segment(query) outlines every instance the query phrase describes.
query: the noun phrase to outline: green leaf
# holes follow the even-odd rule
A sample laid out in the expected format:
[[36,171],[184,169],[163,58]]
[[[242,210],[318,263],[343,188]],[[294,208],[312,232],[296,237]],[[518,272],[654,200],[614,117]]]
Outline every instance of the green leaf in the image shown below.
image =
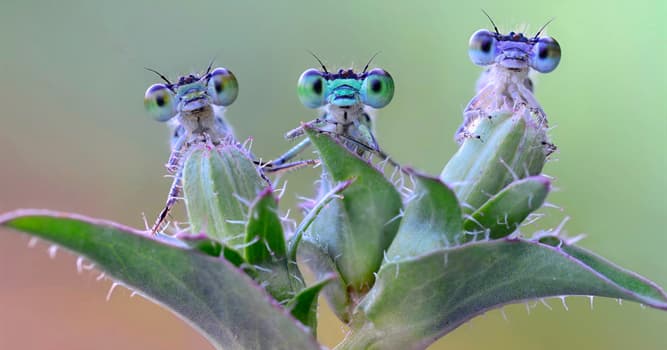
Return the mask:
[[307,265],[314,274],[316,280],[322,280],[327,278],[327,276],[335,276],[332,282],[325,287],[323,293],[334,314],[343,322],[346,323],[350,322],[353,305],[346,285],[333,259],[328,254],[326,249],[312,241],[304,238],[299,244],[298,249],[298,254],[300,261]]
[[301,261],[307,265],[313,272],[317,281],[331,280],[325,288],[324,294],[334,313],[344,322],[348,322],[351,314],[351,302],[345,285],[336,265],[323,247],[313,243],[308,240],[302,240],[304,232],[309,228],[319,214],[333,199],[337,198],[338,194],[350,186],[355,181],[351,180],[346,180],[332,187],[330,191],[323,195],[312,209],[308,213],[304,218],[297,229],[295,234],[290,241],[290,250],[289,255],[292,260],[296,259],[297,251]]
[[91,219],[76,215],[45,211],[23,210],[0,216],[0,225],[22,231],[55,243],[86,257],[112,277],[156,302],[169,308],[205,335],[216,349],[320,349],[314,338],[283,309],[275,303],[268,294],[241,271],[225,260],[212,257],[195,250],[185,249],[154,240],[150,234],[109,222]]
[[521,178],[540,174],[545,163],[549,148],[544,145],[548,141],[545,128],[541,125],[537,125],[534,121],[537,117],[526,109],[518,111],[514,114],[504,113],[497,113],[487,118],[481,118],[473,132],[481,138],[468,138],[442,170],[441,180],[454,188],[465,214],[470,214],[483,205],[489,198],[497,193],[517,177]]
[[[473,234],[465,236],[468,241],[476,237],[475,232],[481,232],[482,235],[487,236],[492,239],[496,239],[504,237],[514,232],[519,225],[523,222],[530,213],[540,208],[550,190],[550,180],[543,175],[529,177],[519,180],[513,182],[491,198],[468,218],[464,223],[464,230]],[[486,233],[488,229],[488,236]]]
[[251,265],[246,262],[241,254],[236,250],[227,246],[222,246],[222,257],[234,266],[240,269],[253,279],[257,280],[258,276],[257,270]]
[[241,245],[243,241],[243,234],[248,214],[248,203],[254,199],[266,184],[259,175],[257,168],[244,150],[235,145],[229,145],[225,144],[212,148],[206,145],[195,145],[185,161],[183,171],[183,191],[192,233],[197,234],[204,232],[210,237],[219,240],[228,245],[233,246]]
[[271,295],[281,303],[285,302],[294,297],[296,293],[304,287],[301,274],[296,267],[290,268],[281,220],[278,214],[278,205],[271,188],[267,187],[252,203],[246,228],[245,249],[245,258],[248,263],[255,267],[256,273],[256,281],[263,284]]
[[456,248],[440,250],[415,259],[385,264],[379,272],[376,284],[359,305],[353,324],[358,326],[338,349],[422,349],[475,316],[502,305],[538,298],[571,295],[590,295],[631,300],[656,308],[667,310],[667,296],[664,291],[651,282],[633,273],[616,266],[584,249],[563,245],[559,248],[531,241],[506,239],[471,243]]
[[[215,257],[219,257],[223,252],[226,247],[222,245],[219,241],[211,239],[207,236],[203,234],[197,235],[192,235],[187,233],[185,234],[177,234],[174,238],[185,244],[189,247],[211,256]],[[227,259],[231,262],[237,267],[241,265],[244,261],[239,261],[238,263],[235,261]],[[173,238],[170,236],[160,234],[159,238],[166,239]]]
[[453,191],[438,179],[412,172],[411,175],[416,185],[411,199],[409,199],[397,234],[387,253],[388,261],[422,255],[428,252],[453,245],[457,242],[462,232],[462,214],[456,196]]
[[291,260],[296,260],[297,256],[297,249],[304,233],[309,227],[324,207],[328,205],[334,198],[337,198],[338,194],[348,187],[355,181],[352,179],[350,180],[344,181],[332,187],[330,191],[322,195],[312,209],[310,209],[298,226],[294,235],[288,240],[288,255]]
[[[558,238],[551,236],[551,243],[545,243],[560,249],[574,258],[580,261],[599,273],[610,279],[613,283],[618,285],[641,296],[653,299],[648,302],[637,300],[650,306],[667,310],[665,306],[665,294],[658,286],[642,277],[630,272],[622,271],[627,273],[619,273],[619,268],[605,259],[577,246],[567,244]],[[540,242],[544,242],[547,237],[540,239]],[[655,306],[661,304],[663,306]]]
[[323,164],[328,176],[322,180],[327,191],[333,182],[340,182],[351,179],[356,179],[350,186],[341,193],[343,198],[333,199],[319,214],[301,239],[317,246],[333,260],[345,284],[354,292],[363,293],[372,285],[375,273],[382,263],[384,252],[389,246],[397,232],[399,221],[395,220],[400,213],[402,205],[400,196],[393,185],[376,169],[366,161],[351,153],[328,135],[321,134],[304,124],[305,132],[319,151]]
[[317,322],[317,314],[318,296],[320,292],[329,282],[333,281],[336,277],[332,275],[304,289],[295,296],[287,305],[287,307],[292,315],[303,324],[308,326],[313,334],[313,336],[316,336]]
[[182,233],[175,236],[171,236],[159,234],[155,237],[164,243],[171,244],[184,248],[190,248],[214,257],[222,257],[234,266],[241,269],[252,278],[257,279],[258,274],[254,267],[247,263],[241,254],[236,250],[222,244],[218,241],[210,238],[204,234],[194,235],[187,233]]
[[268,187],[262,191],[252,204],[246,228],[245,249],[245,256],[247,261],[252,264],[265,264],[286,257],[286,247],[282,225],[278,213],[278,208],[277,201],[273,196],[272,188]]

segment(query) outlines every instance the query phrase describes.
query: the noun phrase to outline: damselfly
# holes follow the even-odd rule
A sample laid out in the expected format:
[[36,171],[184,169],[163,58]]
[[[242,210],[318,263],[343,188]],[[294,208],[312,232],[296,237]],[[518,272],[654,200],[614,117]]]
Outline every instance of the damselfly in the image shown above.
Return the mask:
[[[390,74],[383,69],[375,68],[368,71],[370,61],[359,74],[352,69],[341,69],[334,73],[328,71],[322,62],[318,59],[322,69],[309,69],[302,73],[298,81],[298,97],[306,107],[314,109],[318,108],[322,111],[320,117],[306,123],[322,132],[329,134],[338,140],[351,151],[361,156],[376,154],[394,164],[380,148],[373,133],[371,109],[379,109],[388,105],[393,98],[394,90],[394,81]],[[310,140],[306,138],[283,155],[268,164],[275,166],[280,166],[296,156],[310,144]],[[300,136],[305,132],[301,126],[286,133],[285,137],[290,140]]]
[[[170,82],[165,76],[149,68],[149,70],[159,75],[165,83],[155,84],[149,87],[145,93],[144,102],[148,111],[156,120],[169,123],[172,129],[171,154],[166,165],[167,169],[174,177],[164,209],[160,212],[151,232],[156,233],[160,228],[170,210],[178,200],[181,189],[182,175],[182,166],[189,150],[196,144],[204,143],[214,147],[220,145],[230,145],[242,147],[237,141],[231,128],[224,117],[225,108],[236,100],[238,93],[238,83],[234,74],[225,68],[217,68],[213,69],[210,65],[202,75],[193,74],[182,76],[174,83]],[[248,152],[251,161],[258,165],[258,173],[269,183],[268,179],[264,176],[263,171],[276,171],[316,163],[312,160],[283,164],[279,166],[267,166],[256,160]]]
[[476,96],[469,102],[464,112],[464,122],[456,133],[455,138],[457,142],[462,143],[466,138],[475,137],[474,128],[480,118],[489,117],[494,111],[505,110],[515,110],[521,107],[528,107],[536,116],[536,122],[547,128],[547,119],[545,113],[533,94],[533,84],[529,76],[530,69],[543,73],[548,73],[552,71],[558,66],[561,56],[561,50],[557,41],[549,36],[540,36],[549,21],[533,37],[528,37],[521,33],[510,32],[506,35],[501,34],[489,16],[495,32],[482,29],[474,33],[470,39],[469,46],[469,54],[471,61],[479,66],[489,66],[482,74],[477,83]]

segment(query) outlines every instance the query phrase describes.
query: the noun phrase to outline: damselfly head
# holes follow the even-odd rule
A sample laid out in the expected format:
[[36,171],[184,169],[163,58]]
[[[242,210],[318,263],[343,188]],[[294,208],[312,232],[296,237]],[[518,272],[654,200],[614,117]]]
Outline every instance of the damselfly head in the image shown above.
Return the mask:
[[183,112],[192,112],[206,107],[210,105],[227,106],[234,102],[238,94],[238,83],[234,75],[228,70],[224,68],[217,68],[211,71],[210,68],[204,75],[200,76],[191,74],[180,77],[176,83],[170,83],[168,79],[156,72],[166,83],[154,84],[147,89],[144,99],[144,103],[148,111],[156,120],[164,122]]
[[387,105],[393,97],[394,89],[393,79],[389,73],[379,68],[357,73],[352,69],[341,69],[334,73],[329,73],[323,66],[323,70],[309,69],[302,73],[298,81],[297,93],[302,103],[308,108],[318,108],[329,104],[344,108],[352,106],[360,103],[375,108],[381,108]]
[[540,37],[541,29],[534,37],[527,37],[520,33],[511,32],[506,35],[484,29],[475,32],[470,38],[468,54],[473,63],[484,66],[496,64],[509,70],[524,70],[531,68],[542,73],[547,73],[552,71],[558,66],[561,55],[561,50],[557,41],[551,37],[545,36]]

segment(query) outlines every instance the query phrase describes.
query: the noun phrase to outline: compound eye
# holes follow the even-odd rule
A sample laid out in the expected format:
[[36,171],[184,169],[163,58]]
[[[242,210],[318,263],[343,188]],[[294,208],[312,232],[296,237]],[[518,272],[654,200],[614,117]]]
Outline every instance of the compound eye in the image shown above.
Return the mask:
[[207,91],[212,103],[219,106],[229,106],[235,101],[238,95],[238,83],[233,73],[225,68],[215,68],[210,74],[208,82],[208,91]]
[[558,66],[561,56],[561,49],[557,41],[550,37],[541,37],[533,47],[530,58],[530,66],[537,71],[543,73],[548,73],[554,70]]
[[475,32],[471,37],[469,41],[469,47],[468,51],[470,59],[474,64],[483,66],[491,64],[494,62],[496,54],[496,44],[497,40],[494,34],[487,30],[482,29]]
[[394,93],[394,83],[393,79],[389,73],[379,68],[376,68],[371,70],[363,81],[360,92],[361,101],[365,104],[374,108],[382,108],[389,104],[393,97]]
[[150,86],[145,93],[144,104],[148,112],[155,120],[163,122],[169,120],[177,114],[176,107],[176,102],[173,94],[167,86],[163,84],[155,84]]
[[309,69],[303,72],[298,81],[297,93],[300,100],[307,108],[317,108],[326,104],[326,90],[327,82],[322,72],[315,69]]

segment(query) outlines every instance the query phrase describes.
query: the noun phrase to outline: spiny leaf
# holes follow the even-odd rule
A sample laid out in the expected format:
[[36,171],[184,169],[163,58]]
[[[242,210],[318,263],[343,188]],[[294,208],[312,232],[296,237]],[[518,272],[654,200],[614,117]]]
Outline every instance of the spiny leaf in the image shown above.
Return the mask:
[[539,241],[543,243],[550,239],[548,244],[558,248],[591,268],[612,281],[615,284],[633,293],[637,293],[637,298],[650,298],[646,304],[650,306],[667,310],[665,306],[665,294],[662,289],[655,284],[636,274],[630,272],[624,273],[618,273],[620,268],[614,265],[605,259],[577,246],[567,244],[557,237],[545,237]]
[[354,183],[342,192],[343,199],[333,199],[318,215],[302,239],[318,246],[333,260],[345,284],[355,291],[362,293],[373,284],[374,274],[382,263],[384,250],[388,248],[397,232],[398,222],[395,218],[399,215],[402,205],[400,196],[392,184],[376,169],[366,161],[351,153],[328,135],[320,134],[314,129],[304,126],[305,131],[315,147],[319,150],[323,165],[330,178],[323,179],[328,189],[332,186],[328,182],[337,182],[355,179]]
[[244,250],[246,261],[256,268],[256,280],[264,284],[268,292],[279,302],[284,302],[293,298],[296,293],[304,287],[300,272],[296,268],[290,269],[288,265],[287,252],[281,220],[278,214],[277,201],[273,195],[272,189],[268,186],[252,203],[246,229],[246,246]]
[[[211,239],[207,236],[203,234],[193,235],[188,233],[184,234],[178,234],[175,238],[184,243],[189,247],[197,250],[201,252],[214,257],[218,257],[223,253],[224,247],[219,241]],[[243,262],[236,263],[230,260],[237,267]],[[164,235],[159,236],[165,238],[171,237]]]
[[302,323],[310,328],[314,336],[316,336],[317,320],[317,302],[320,291],[330,282],[334,280],[336,276],[332,275],[300,291],[287,305],[287,307],[292,315],[293,316]]
[[115,279],[132,288],[154,301],[169,308],[205,335],[216,349],[320,349],[313,337],[261,288],[241,271],[223,259],[211,257],[196,250],[181,248],[152,239],[149,234],[116,224],[75,215],[46,211],[26,210],[11,213],[0,216],[0,225],[22,231],[55,243],[86,257]]
[[245,241],[247,245],[245,249],[246,260],[252,264],[261,264],[286,257],[286,247],[282,225],[279,217],[277,213],[277,202],[273,195],[271,188],[269,187],[260,193],[251,206],[250,213],[246,230],[246,237]]
[[355,181],[352,179],[350,180],[344,181],[332,187],[330,191],[322,195],[314,206],[305,216],[298,226],[294,235],[290,239],[288,243],[288,256],[291,260],[295,261],[297,257],[297,249],[303,235],[324,207],[325,207],[353,182]]
[[411,173],[416,185],[413,195],[408,201],[397,235],[387,253],[388,261],[422,255],[430,251],[451,246],[457,241],[462,232],[462,215],[456,196],[453,191],[438,179],[412,172]]
[[334,261],[323,247],[307,239],[300,241],[298,249],[298,253],[300,261],[307,265],[314,274],[317,280],[322,280],[328,278],[328,276],[335,276],[331,283],[324,287],[323,293],[329,305],[334,313],[342,322],[346,323],[350,321],[353,305],[351,305],[351,299],[344,281]]
[[481,232],[485,236],[488,229],[488,237],[492,239],[496,239],[504,237],[512,233],[530,213],[540,208],[550,190],[550,180],[544,176],[533,176],[512,182],[497,194],[491,198],[468,218],[464,223],[464,230],[472,234],[465,236],[467,241],[475,237],[475,232]]
[[290,250],[289,255],[291,259],[296,259],[297,249],[300,258],[314,273],[316,279],[321,281],[328,280],[332,281],[325,286],[324,295],[336,315],[344,322],[348,322],[351,313],[349,296],[347,293],[347,289],[339,272],[335,264],[324,248],[307,240],[302,240],[303,235],[322,210],[344,190],[350,186],[354,181],[352,180],[346,180],[332,187],[330,191],[323,195],[315,205],[309,212],[298,227],[296,233],[290,241]]
[[376,284],[360,304],[355,315],[353,325],[361,325],[337,349],[375,348],[380,349],[422,349],[440,337],[450,332],[474,316],[509,303],[521,302],[530,299],[569,295],[590,295],[631,300],[656,308],[667,310],[667,296],[664,291],[651,282],[633,273],[623,269],[583,249],[564,245],[554,247],[533,241],[505,239],[471,243],[452,249],[443,249],[418,258],[385,264],[379,272]]

